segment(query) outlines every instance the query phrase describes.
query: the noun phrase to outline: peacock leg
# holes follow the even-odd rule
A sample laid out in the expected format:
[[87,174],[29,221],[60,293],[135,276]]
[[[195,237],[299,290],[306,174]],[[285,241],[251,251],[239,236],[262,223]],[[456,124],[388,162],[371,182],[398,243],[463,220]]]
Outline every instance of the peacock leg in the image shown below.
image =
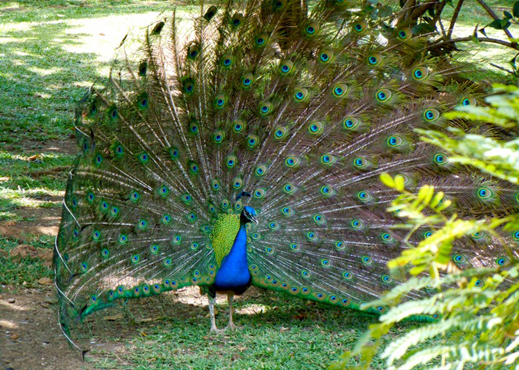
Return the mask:
[[227,328],[222,329],[218,329],[216,326],[215,319],[214,306],[215,302],[215,298],[213,297],[211,297],[208,293],[209,306],[211,321],[211,327],[210,332],[214,332],[219,333],[225,332]]
[[209,309],[210,313],[211,327],[210,331],[213,332],[217,332],[220,330],[218,329],[217,329],[215,321],[214,306],[215,301],[213,297],[211,297],[208,293]]
[[227,327],[225,329],[235,330],[240,328],[233,323],[232,314],[232,307],[234,295],[232,292],[228,294],[229,312],[229,323]]

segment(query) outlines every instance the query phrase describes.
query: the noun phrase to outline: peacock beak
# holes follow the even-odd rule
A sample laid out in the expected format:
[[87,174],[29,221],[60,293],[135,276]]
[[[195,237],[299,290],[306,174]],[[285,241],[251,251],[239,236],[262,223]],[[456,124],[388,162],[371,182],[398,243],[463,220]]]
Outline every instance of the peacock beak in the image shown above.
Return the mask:
[[257,224],[259,223],[256,217],[252,215],[250,215],[250,220],[255,223]]

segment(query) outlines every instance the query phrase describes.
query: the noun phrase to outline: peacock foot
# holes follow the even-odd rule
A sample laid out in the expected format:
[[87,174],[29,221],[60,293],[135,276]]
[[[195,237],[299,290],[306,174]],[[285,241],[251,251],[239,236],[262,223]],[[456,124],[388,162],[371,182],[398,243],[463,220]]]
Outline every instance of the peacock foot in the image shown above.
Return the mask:
[[232,331],[238,330],[243,328],[242,327],[234,324],[235,323],[231,323],[227,326],[226,326],[224,330],[228,330],[230,329]]
[[226,332],[228,327],[222,328],[224,329],[219,329],[215,326],[211,326],[210,332],[213,332],[219,334]]

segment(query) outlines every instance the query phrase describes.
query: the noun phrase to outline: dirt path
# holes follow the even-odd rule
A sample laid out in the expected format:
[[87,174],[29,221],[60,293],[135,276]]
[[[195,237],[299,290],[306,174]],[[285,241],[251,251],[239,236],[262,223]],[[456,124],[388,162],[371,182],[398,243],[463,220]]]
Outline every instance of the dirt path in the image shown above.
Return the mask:
[[79,354],[71,349],[57,324],[56,305],[56,295],[52,285],[39,289],[25,289],[18,287],[6,287],[4,293],[0,295],[0,369],[26,370],[47,369],[51,370],[87,369],[86,365],[81,359]]
[[[55,207],[37,208],[21,207],[16,210],[16,214],[22,219],[19,221],[0,222],[0,236],[21,239],[27,234],[34,235],[49,235],[53,236],[57,235],[61,218],[61,207]],[[77,155],[78,149],[75,140],[71,139],[64,141],[31,142],[31,141],[24,143],[23,153],[27,154],[42,155],[52,153],[58,153],[68,155]],[[43,171],[32,171],[26,174],[34,178],[39,176],[46,175],[58,176],[66,182],[66,174],[70,169],[67,167],[59,167]],[[62,200],[62,196],[46,196],[44,201],[59,204]],[[10,150],[10,146],[5,146],[3,150]]]
[[[206,297],[200,294],[198,287],[189,287],[161,295],[162,300],[143,300],[135,302],[134,311],[140,314],[140,318],[129,326],[121,312],[111,316],[106,311],[98,316],[91,327],[94,341],[92,342],[94,352],[86,353],[87,362],[83,361],[80,352],[69,345],[58,324],[57,313],[57,297],[51,281],[45,286],[38,289],[27,289],[17,286],[6,286],[0,298],[0,369],[21,370],[86,370],[93,369],[92,360],[104,369],[111,369],[102,364],[108,359],[116,360],[119,365],[127,365],[124,359],[127,349],[124,344],[143,331],[150,328],[150,322],[160,317],[201,317],[205,321],[208,313]],[[261,292],[252,287],[242,297],[236,297],[236,301],[249,300],[260,296]],[[252,306],[235,310],[236,314],[251,315],[262,311],[261,307]],[[221,304],[226,301],[226,296],[217,296],[217,302]]]
[[[79,353],[72,350],[62,333],[57,323],[57,302],[56,293],[51,280],[44,281],[40,288],[34,288],[28,289],[23,286],[2,286],[0,290],[0,334],[0,369],[27,370],[44,369],[60,370],[77,369],[88,369],[87,364],[82,361]],[[45,208],[26,208],[22,207],[15,210],[22,220],[4,222],[0,223],[0,236],[17,239],[22,243],[26,235],[57,235],[61,216],[61,207]],[[56,153],[74,155],[78,152],[74,139],[65,141],[29,142],[24,143],[24,153],[33,153],[37,154]],[[60,177],[67,169],[60,168],[49,171]],[[61,202],[61,197],[53,197],[44,200],[57,203]],[[31,173],[32,177],[43,175],[38,173]]]

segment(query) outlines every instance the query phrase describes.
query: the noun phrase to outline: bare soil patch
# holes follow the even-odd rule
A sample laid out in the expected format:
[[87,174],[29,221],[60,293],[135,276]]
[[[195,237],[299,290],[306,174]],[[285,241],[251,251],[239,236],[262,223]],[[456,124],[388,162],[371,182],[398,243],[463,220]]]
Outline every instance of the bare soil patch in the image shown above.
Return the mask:
[[0,223],[0,235],[9,238],[23,239],[24,235],[30,234],[33,235],[49,235],[53,236],[57,235],[61,218],[61,208],[21,208],[16,210],[16,213],[22,217],[23,219],[19,221],[11,221]]
[[9,287],[1,294],[0,305],[0,365],[2,369],[11,368],[15,370],[32,370],[36,369],[51,370],[86,369],[85,364],[77,353],[71,350],[57,323],[56,306],[57,301],[55,291],[52,286],[47,286],[40,289],[25,289],[18,287]]
[[[81,353],[70,345],[61,331],[57,319],[57,300],[54,287],[46,281],[46,285],[38,289],[27,289],[17,286],[8,286],[0,296],[0,368],[5,369],[11,368],[15,370],[31,370],[38,369],[47,370],[92,369],[91,363],[83,361]],[[92,351],[85,354],[85,359],[98,360],[110,358],[124,365],[124,355],[128,350],[124,344],[136,336],[143,335],[157,322],[172,315],[178,320],[189,317],[197,317],[202,321],[207,323],[207,329],[209,333],[209,323],[206,297],[200,294],[198,287],[188,287],[175,292],[166,293],[154,298],[138,300],[133,302],[130,314],[132,323],[128,324],[128,313],[123,314],[120,309],[115,313],[108,310],[97,313],[88,319],[84,329],[92,336],[89,340]],[[261,292],[255,288],[250,288],[243,297],[236,297],[238,301],[260,296]],[[237,315],[243,314],[247,315],[259,313],[261,309],[250,308],[236,311]],[[219,304],[227,300],[224,296],[218,296]]]

